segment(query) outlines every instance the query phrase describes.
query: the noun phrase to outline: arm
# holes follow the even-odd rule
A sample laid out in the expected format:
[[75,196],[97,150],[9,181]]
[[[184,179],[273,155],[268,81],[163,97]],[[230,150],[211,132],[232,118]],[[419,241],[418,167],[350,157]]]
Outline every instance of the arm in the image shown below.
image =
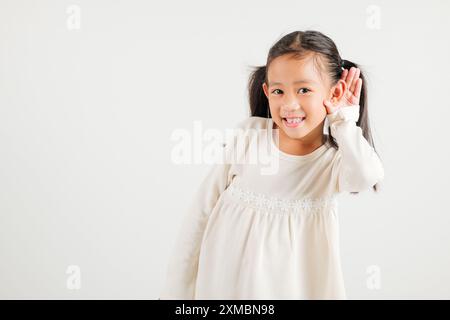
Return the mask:
[[336,140],[339,146],[338,153],[339,153],[333,166],[333,171],[337,171],[337,186],[338,192],[344,191],[353,192],[357,192],[366,190],[370,188],[378,182],[384,179],[384,170],[380,160],[373,148],[363,136],[361,128],[356,125],[359,115],[359,105],[351,105],[339,109],[327,115],[332,135]]
[[[234,173],[232,163],[226,162],[224,163],[214,163],[210,168],[197,191],[186,213],[183,218],[176,242],[170,258],[167,270],[165,283],[161,295],[161,299],[194,299],[200,250],[205,229],[208,219],[216,204],[221,194],[232,181]],[[233,144],[229,143],[224,149],[224,154],[231,152]]]

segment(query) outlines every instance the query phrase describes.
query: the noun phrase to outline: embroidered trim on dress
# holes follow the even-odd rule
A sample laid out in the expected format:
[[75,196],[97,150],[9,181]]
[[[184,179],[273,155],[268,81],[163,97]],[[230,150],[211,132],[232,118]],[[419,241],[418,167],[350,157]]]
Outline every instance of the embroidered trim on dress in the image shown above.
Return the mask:
[[281,213],[300,212],[300,211],[307,212],[311,212],[323,209],[330,205],[337,206],[337,200],[335,196],[319,198],[305,198],[292,200],[273,197],[243,189],[232,185],[227,188],[231,195],[244,202],[248,205],[256,209],[273,211]]

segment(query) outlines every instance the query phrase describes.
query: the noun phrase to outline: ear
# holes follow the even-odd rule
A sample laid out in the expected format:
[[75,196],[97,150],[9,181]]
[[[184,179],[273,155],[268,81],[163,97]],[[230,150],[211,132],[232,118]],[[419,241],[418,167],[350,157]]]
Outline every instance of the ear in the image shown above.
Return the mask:
[[268,91],[268,87],[265,82],[262,84],[263,90],[267,98],[269,98],[268,95],[269,97]]
[[329,99],[333,105],[337,105],[339,101],[343,98],[345,93],[346,93],[347,87],[347,85],[345,81],[341,79],[330,89],[330,97]]

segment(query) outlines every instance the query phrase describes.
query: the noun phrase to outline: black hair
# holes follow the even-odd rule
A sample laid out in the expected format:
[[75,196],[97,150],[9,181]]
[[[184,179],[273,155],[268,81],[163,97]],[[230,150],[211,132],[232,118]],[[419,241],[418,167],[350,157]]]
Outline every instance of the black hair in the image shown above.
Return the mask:
[[[373,148],[376,153],[369,122],[367,102],[367,87],[366,80],[361,69],[357,64],[348,60],[342,59],[336,46],[332,39],[318,31],[310,30],[304,31],[294,31],[284,36],[273,45],[270,49],[267,58],[266,65],[254,67],[250,75],[248,83],[248,94],[251,116],[257,116],[267,118],[271,118],[269,103],[262,87],[263,83],[268,84],[267,73],[268,67],[273,60],[278,57],[287,54],[293,55],[293,57],[301,59],[307,55],[313,53],[315,63],[319,60],[325,65],[325,71],[330,76],[333,86],[340,80],[343,70],[353,67],[360,69],[360,78],[363,80],[360,97],[360,113],[359,118],[355,124],[361,128],[364,137]],[[328,140],[335,149],[340,148],[332,135],[330,127],[328,129]],[[373,187],[374,191],[377,192],[377,183]],[[358,194],[358,192],[350,192],[353,194]]]

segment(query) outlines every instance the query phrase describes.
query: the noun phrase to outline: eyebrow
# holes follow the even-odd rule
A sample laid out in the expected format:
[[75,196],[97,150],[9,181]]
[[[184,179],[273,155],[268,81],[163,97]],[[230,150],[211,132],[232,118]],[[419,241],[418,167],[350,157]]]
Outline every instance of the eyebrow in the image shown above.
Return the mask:
[[[316,84],[317,83],[313,80],[307,79],[303,79],[305,80],[298,80],[293,82],[293,84],[306,83],[312,83]],[[277,85],[283,85],[283,83],[279,82],[269,82],[269,87]]]

